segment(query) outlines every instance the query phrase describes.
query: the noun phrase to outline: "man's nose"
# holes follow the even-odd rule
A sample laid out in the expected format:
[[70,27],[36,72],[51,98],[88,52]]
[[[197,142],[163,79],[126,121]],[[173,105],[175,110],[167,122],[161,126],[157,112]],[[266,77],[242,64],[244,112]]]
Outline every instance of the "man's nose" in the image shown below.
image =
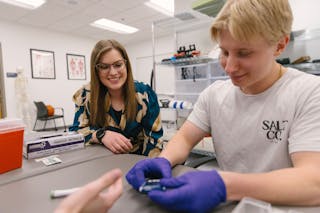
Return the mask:
[[229,74],[231,74],[238,70],[238,60],[233,56],[229,56],[225,59],[224,66],[225,71]]

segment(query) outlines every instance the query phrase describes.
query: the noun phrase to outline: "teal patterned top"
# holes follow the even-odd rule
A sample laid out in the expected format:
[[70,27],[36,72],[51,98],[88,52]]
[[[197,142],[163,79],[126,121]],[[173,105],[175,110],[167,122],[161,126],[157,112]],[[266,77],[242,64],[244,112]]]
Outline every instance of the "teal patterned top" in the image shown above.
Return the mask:
[[[117,118],[115,110],[111,106],[108,114],[111,115],[106,117],[110,118],[107,122],[107,127],[118,129],[127,137],[130,137],[133,141],[133,148],[130,153],[146,155],[152,157],[157,156],[162,148],[162,142],[161,138],[163,134],[163,130],[161,125],[160,112],[157,96],[150,86],[141,82],[135,81],[136,97],[138,105],[136,119],[132,122],[126,120],[126,116],[122,113],[120,120]],[[90,84],[86,84],[73,95],[73,101],[75,104],[75,113],[73,125],[69,129],[69,131],[76,131],[84,135],[87,146],[88,145],[93,143],[92,139],[92,133],[97,130],[97,127],[91,126],[89,123],[90,110],[89,112],[90,92]]]

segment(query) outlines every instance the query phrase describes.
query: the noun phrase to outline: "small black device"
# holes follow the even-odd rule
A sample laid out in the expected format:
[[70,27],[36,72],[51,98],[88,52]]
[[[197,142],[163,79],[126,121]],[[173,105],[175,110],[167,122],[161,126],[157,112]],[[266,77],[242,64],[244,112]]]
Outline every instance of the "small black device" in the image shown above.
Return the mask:
[[102,143],[102,138],[104,137],[105,133],[105,128],[101,128],[97,130],[96,135],[97,140],[101,143]]
[[159,179],[147,179],[139,188],[139,192],[142,193],[146,194],[151,191],[153,190],[157,190],[164,191],[166,190],[166,187],[161,185]]

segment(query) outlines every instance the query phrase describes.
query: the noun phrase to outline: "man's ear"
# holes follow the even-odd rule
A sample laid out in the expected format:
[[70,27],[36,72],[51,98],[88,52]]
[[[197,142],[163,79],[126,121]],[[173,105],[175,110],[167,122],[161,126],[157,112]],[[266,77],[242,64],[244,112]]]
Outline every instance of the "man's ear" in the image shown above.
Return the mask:
[[275,56],[279,56],[285,49],[288,44],[290,39],[290,35],[285,35],[284,37],[279,40],[276,46]]

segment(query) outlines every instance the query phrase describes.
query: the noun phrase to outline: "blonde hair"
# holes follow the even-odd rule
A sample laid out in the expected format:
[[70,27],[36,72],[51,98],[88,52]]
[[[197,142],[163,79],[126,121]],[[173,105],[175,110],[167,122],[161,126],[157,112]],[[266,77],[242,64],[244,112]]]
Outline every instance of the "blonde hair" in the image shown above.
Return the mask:
[[113,49],[117,50],[126,61],[127,78],[125,83],[123,87],[124,98],[125,102],[125,114],[128,120],[133,121],[135,120],[137,109],[137,102],[135,96],[135,88],[131,65],[128,55],[124,47],[120,43],[115,40],[101,40],[97,42],[93,50],[92,50],[90,63],[91,77],[90,88],[91,92],[90,101],[90,121],[91,125],[99,127],[105,126],[107,118],[107,113],[111,105],[110,98],[107,87],[104,86],[99,79],[98,71],[96,69],[96,64],[99,63],[101,57],[106,53]]
[[211,28],[211,35],[214,40],[219,40],[219,31],[226,29],[231,33],[232,37],[240,41],[247,41],[256,36],[262,36],[270,44],[274,44],[280,40],[285,35],[290,35],[293,18],[292,12],[288,0],[227,0],[227,1],[217,16]]

